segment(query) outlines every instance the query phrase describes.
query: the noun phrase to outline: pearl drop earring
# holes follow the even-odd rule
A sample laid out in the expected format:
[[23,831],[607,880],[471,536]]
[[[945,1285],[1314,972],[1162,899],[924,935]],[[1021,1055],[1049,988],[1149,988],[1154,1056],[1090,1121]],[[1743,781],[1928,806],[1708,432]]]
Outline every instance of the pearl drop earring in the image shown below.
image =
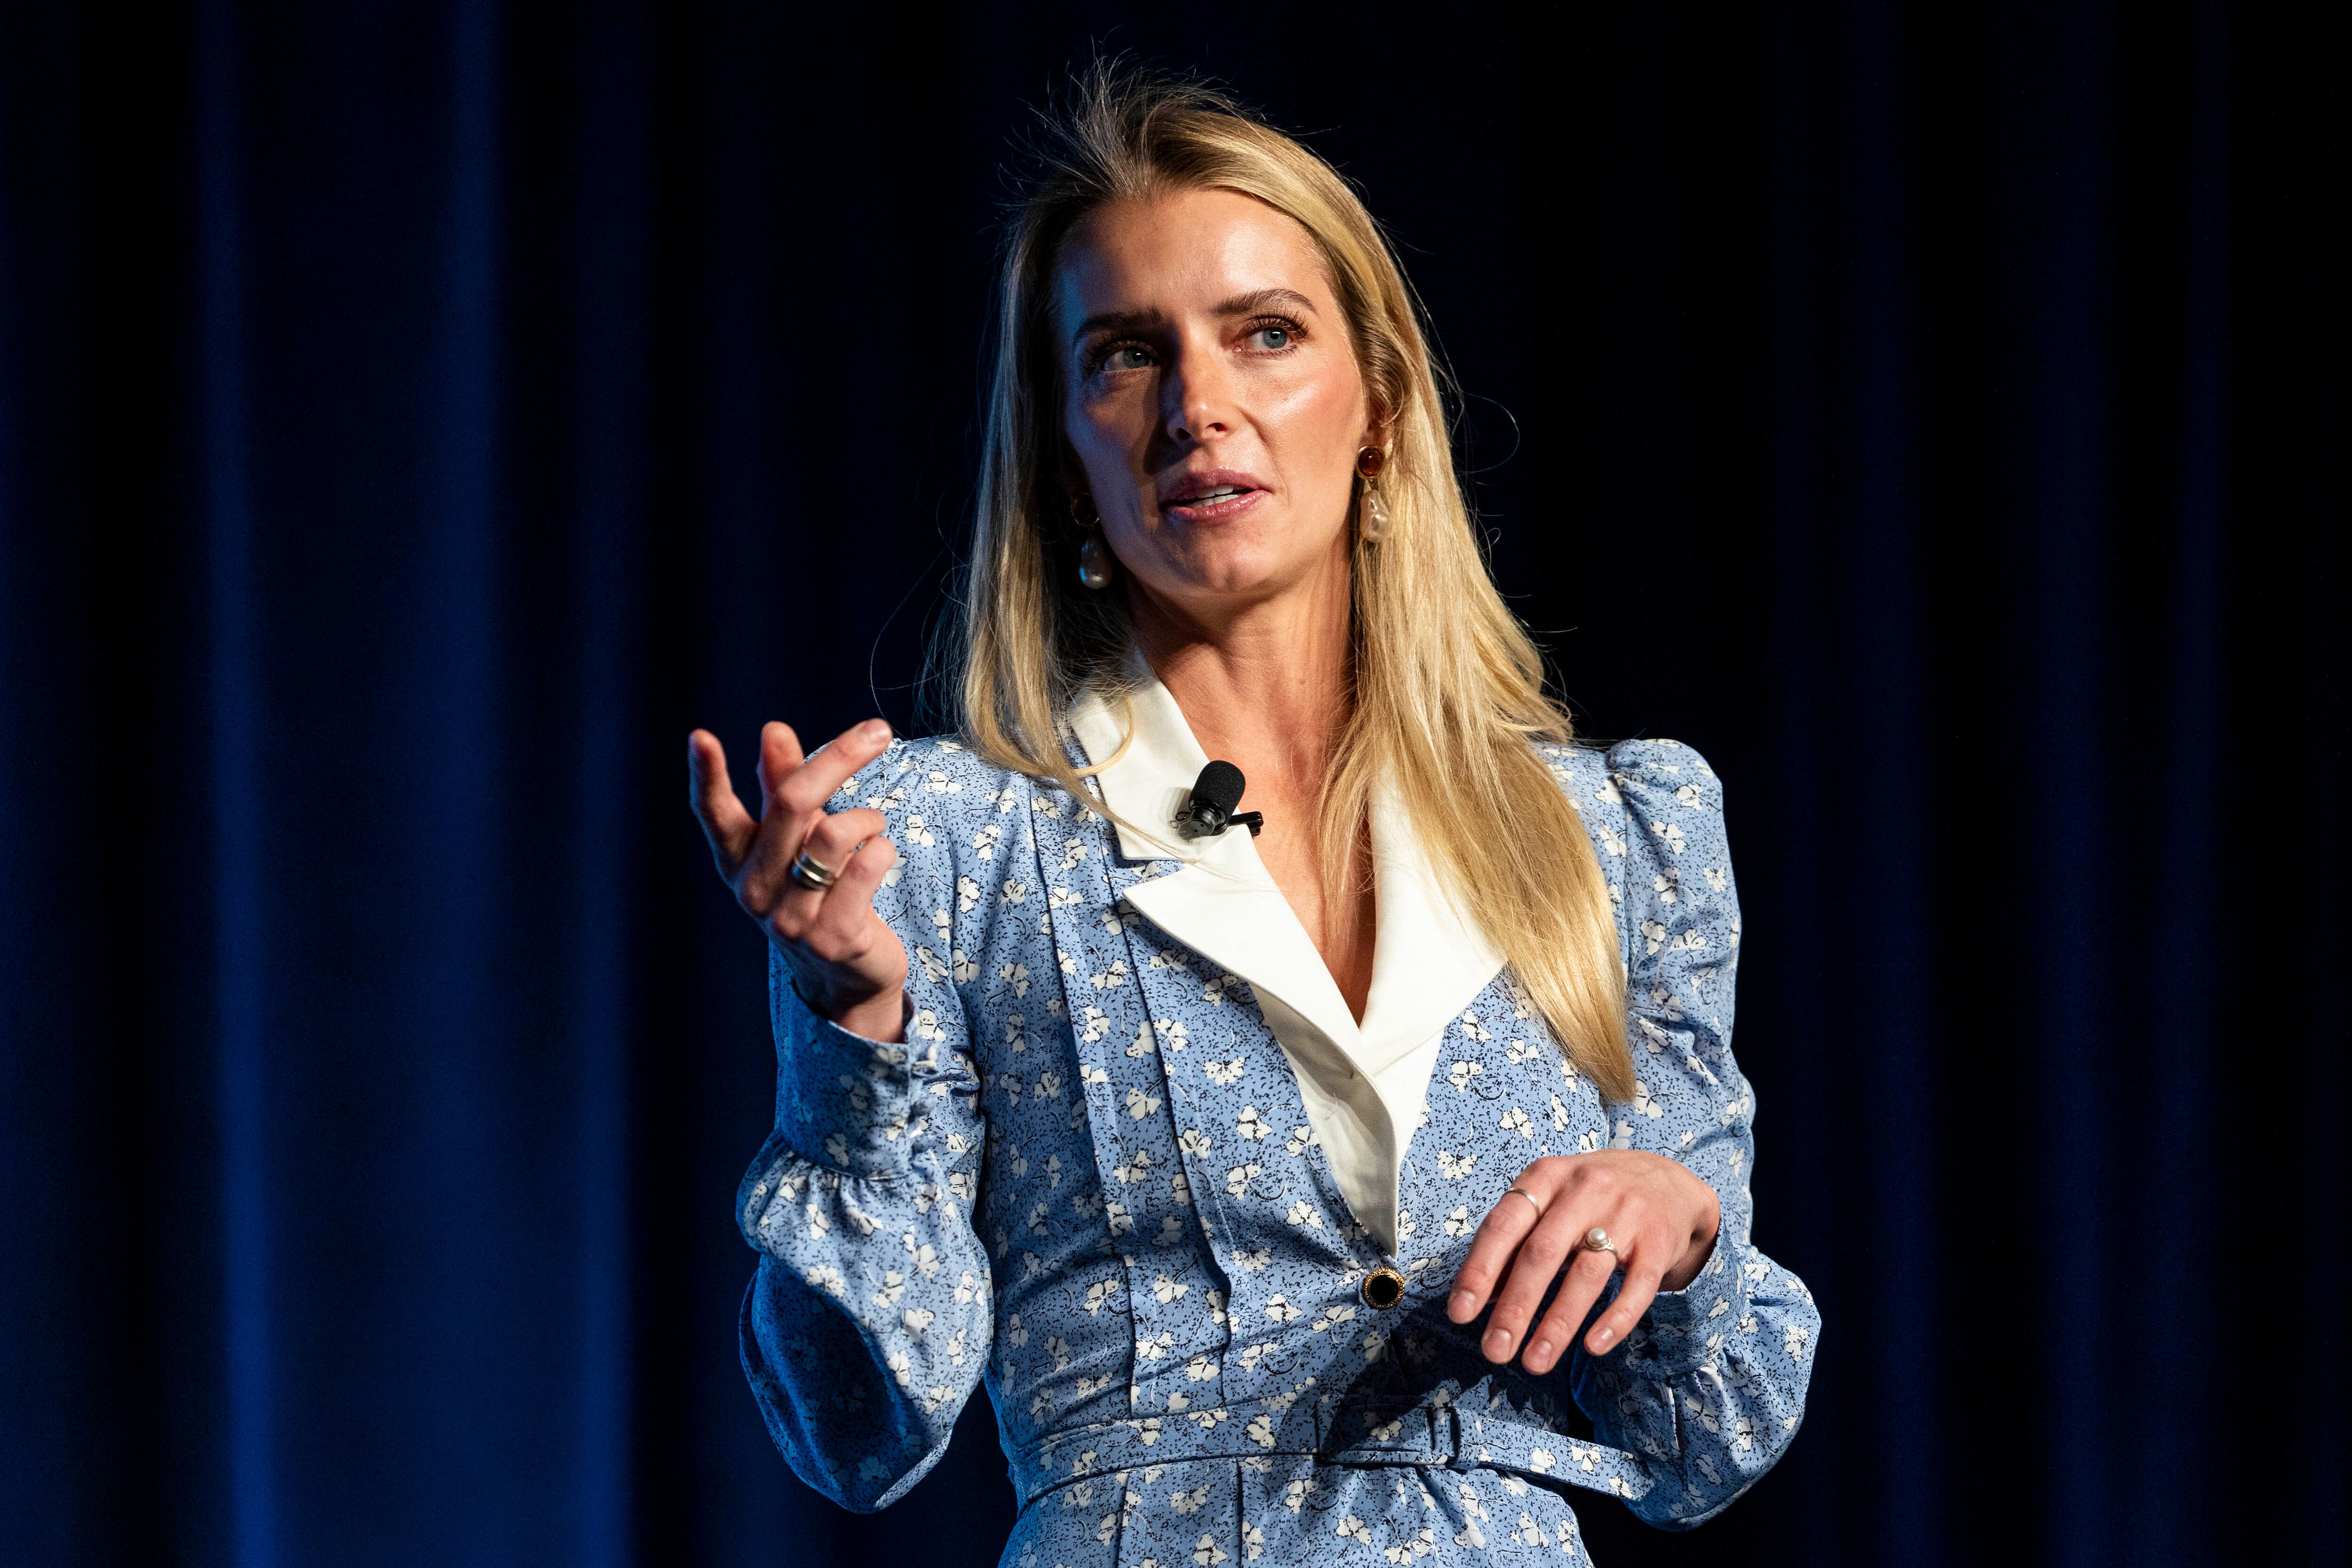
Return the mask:
[[1105,543],[1100,530],[1087,532],[1078,549],[1078,580],[1086,589],[1098,591],[1108,588],[1113,580],[1115,570],[1115,559]]

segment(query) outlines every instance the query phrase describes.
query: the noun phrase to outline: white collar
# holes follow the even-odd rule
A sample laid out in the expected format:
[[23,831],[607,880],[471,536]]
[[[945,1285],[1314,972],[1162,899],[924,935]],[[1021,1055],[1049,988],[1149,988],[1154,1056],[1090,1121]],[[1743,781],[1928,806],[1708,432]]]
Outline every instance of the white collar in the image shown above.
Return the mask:
[[[1125,704],[1087,692],[1072,709],[1070,726],[1091,762],[1125,753],[1097,776],[1107,805],[1136,827],[1118,827],[1120,854],[1130,860],[1178,861],[1176,873],[1137,883],[1126,894],[1129,903],[1161,929],[1273,998],[1372,1083],[1388,1115],[1389,1164],[1393,1171],[1418,1122],[1436,1039],[1500,970],[1502,959],[1480,929],[1456,907],[1432,869],[1412,822],[1391,789],[1377,790],[1369,814],[1378,918],[1373,968],[1363,1021],[1359,1025],[1307,934],[1258,857],[1250,835],[1242,830],[1192,841],[1176,836],[1171,821],[1208,759],[1171,694],[1139,659],[1138,680]],[[1276,821],[1267,831],[1304,831],[1304,824]],[[1418,1057],[1418,1071],[1391,1072]]]

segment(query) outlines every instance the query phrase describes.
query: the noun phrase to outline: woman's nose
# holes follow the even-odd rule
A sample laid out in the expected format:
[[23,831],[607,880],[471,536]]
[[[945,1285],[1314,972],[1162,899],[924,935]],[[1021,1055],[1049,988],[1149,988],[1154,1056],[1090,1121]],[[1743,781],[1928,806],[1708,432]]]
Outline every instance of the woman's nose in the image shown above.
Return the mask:
[[1233,422],[1233,389],[1221,355],[1190,347],[1177,357],[1162,386],[1166,434],[1172,439],[1203,442],[1230,429]]

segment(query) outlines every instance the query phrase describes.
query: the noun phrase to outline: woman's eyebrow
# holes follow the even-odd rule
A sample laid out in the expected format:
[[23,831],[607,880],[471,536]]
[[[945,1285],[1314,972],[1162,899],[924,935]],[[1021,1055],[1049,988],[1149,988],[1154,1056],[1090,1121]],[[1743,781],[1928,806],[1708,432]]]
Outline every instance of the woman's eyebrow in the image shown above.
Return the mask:
[[1233,297],[1215,308],[1215,314],[1223,317],[1248,316],[1276,305],[1299,308],[1310,315],[1317,314],[1313,302],[1305,296],[1296,291],[1279,287],[1268,287]]
[[[1270,287],[1230,298],[1214,307],[1212,313],[1223,319],[1252,315],[1276,305],[1297,308],[1311,316],[1318,313],[1312,301],[1296,290]],[[1083,319],[1070,335],[1074,345],[1100,331],[1133,332],[1162,324],[1166,317],[1157,309],[1099,312]]]
[[1082,320],[1070,336],[1074,344],[1098,331],[1135,331],[1159,324],[1163,319],[1160,311],[1150,309],[1097,313]]

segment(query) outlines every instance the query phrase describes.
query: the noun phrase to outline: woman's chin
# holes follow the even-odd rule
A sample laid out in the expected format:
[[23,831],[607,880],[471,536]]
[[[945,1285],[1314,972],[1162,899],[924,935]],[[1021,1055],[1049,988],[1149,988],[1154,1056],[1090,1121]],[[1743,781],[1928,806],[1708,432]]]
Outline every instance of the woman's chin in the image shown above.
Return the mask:
[[1223,601],[1235,605],[1259,602],[1294,591],[1309,591],[1336,560],[1344,565],[1344,554],[1328,549],[1302,556],[1299,551],[1241,534],[1205,531],[1184,541],[1189,548],[1162,555],[1155,569],[1137,574],[1145,586],[1163,596],[1188,604]]

